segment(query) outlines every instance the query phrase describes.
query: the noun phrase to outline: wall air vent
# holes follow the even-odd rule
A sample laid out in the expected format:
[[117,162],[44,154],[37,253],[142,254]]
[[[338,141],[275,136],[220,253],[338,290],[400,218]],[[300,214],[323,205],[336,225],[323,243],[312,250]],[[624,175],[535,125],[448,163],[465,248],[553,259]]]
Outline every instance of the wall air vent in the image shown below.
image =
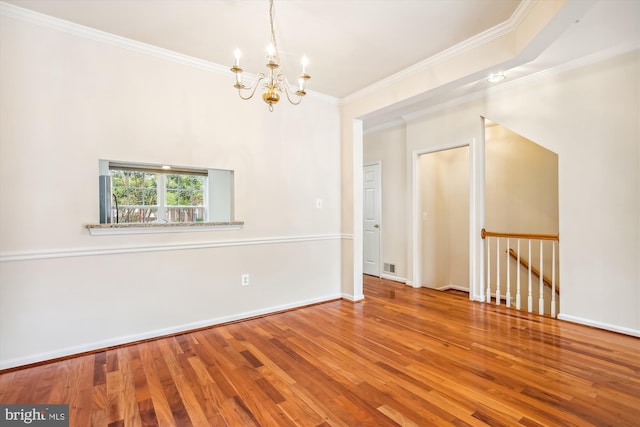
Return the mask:
[[388,263],[384,263],[384,272],[389,273],[395,274],[396,272],[396,265],[394,264]]

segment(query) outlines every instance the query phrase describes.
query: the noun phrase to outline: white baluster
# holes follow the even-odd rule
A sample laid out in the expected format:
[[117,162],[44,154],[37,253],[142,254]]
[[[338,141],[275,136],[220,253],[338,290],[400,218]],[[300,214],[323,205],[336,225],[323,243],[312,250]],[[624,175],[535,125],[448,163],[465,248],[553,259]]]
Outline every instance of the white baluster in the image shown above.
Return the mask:
[[496,238],[496,293],[496,304],[499,305],[501,304],[500,285],[500,256],[499,249],[500,245],[499,242],[499,238]]
[[507,275],[506,296],[505,294],[506,306],[509,308],[511,305],[511,294],[510,287],[511,289],[510,280],[510,252],[509,254],[510,246],[510,240],[511,239],[507,238],[506,262],[507,271]]
[[517,242],[517,278],[516,301],[516,309],[519,310],[521,309],[521,294],[520,289],[521,283],[521,279],[520,256],[520,239],[518,239]]
[[544,241],[540,240],[540,265],[539,288],[539,314],[544,316],[544,296],[543,263],[543,242]]
[[491,274],[490,249],[490,237],[486,237],[487,244],[487,248],[486,252],[487,256],[487,283],[486,298],[486,302],[491,302],[491,293],[490,280]]
[[556,299],[555,295],[556,293],[555,289],[556,287],[555,260],[555,246],[556,242],[552,240],[552,274],[551,307],[551,315],[554,319],[556,316]]
[[532,273],[531,266],[532,262],[531,251],[531,241],[529,238],[528,243],[528,257],[529,261],[528,270],[528,312],[531,313],[533,309],[532,294]]

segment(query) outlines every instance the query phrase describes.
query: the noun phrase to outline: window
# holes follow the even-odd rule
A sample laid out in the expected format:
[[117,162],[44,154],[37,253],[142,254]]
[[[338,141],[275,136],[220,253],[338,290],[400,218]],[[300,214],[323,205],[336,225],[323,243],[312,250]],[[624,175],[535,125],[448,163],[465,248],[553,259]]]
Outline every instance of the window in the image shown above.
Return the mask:
[[112,169],[110,173],[111,177],[113,203],[112,208],[112,216],[116,223],[173,222],[200,222],[205,220],[206,216],[205,196],[206,192],[206,176],[183,174],[165,174],[153,172]]
[[205,177],[201,176],[172,174],[170,175],[164,175],[166,193],[164,210],[166,219],[170,222],[194,222],[203,221],[206,215],[206,208],[204,204],[206,182]]
[[107,161],[102,160],[100,164],[100,223],[180,223],[203,222],[225,222],[232,221],[231,201],[232,191],[232,171],[212,169],[201,169],[154,165],[136,164]]

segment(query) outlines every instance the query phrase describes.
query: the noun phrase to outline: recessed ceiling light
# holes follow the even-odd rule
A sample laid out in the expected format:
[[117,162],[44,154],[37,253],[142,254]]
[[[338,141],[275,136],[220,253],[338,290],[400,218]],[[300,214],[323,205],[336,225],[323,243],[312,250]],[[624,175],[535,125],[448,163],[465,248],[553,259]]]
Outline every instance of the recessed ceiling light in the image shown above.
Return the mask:
[[499,73],[494,73],[490,74],[487,78],[487,81],[490,83],[496,83],[501,81],[505,79],[506,78],[503,72],[497,72]]
[[171,168],[171,166],[169,165],[163,165],[162,168],[164,170],[170,170]]

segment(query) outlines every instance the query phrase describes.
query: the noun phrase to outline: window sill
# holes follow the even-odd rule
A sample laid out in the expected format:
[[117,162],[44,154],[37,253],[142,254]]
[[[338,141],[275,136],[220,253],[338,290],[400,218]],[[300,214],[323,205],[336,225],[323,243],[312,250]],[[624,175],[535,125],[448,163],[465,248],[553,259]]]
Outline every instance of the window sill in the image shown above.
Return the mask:
[[223,230],[238,230],[242,228],[245,222],[241,221],[233,221],[231,222],[208,222],[186,223],[138,223],[116,224],[92,224],[84,225],[91,235],[95,236],[102,235],[135,234],[167,233],[188,232],[212,231]]

